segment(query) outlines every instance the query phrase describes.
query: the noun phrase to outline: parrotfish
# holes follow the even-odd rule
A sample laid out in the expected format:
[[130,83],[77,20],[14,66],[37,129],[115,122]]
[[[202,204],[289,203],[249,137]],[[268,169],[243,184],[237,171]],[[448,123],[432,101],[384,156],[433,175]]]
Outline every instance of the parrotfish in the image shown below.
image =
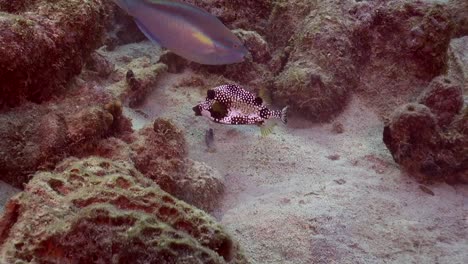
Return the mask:
[[133,17],[137,25],[147,38],[170,50],[176,54],[188,60],[202,64],[215,65],[229,64],[242,62],[245,56],[248,52],[239,39],[216,17],[204,10],[193,5],[176,0],[171,1],[165,0],[114,0],[118,6],[126,11],[129,15]]
[[192,108],[196,116],[202,116],[206,117],[212,121],[217,123],[235,125],[257,125],[262,126],[267,119],[276,118],[280,119],[283,123],[287,123],[287,106],[280,110],[271,110],[265,105],[262,98],[251,92],[237,85],[229,84],[231,85],[223,85],[207,91],[207,95],[205,100]]

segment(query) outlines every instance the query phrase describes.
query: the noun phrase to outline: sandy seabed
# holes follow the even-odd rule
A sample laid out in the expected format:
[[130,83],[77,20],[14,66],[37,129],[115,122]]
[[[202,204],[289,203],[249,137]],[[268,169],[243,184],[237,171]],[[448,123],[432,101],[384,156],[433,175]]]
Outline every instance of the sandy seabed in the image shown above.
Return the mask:
[[[468,185],[451,186],[443,183],[428,186],[434,195],[423,191],[417,182],[401,171],[382,142],[383,122],[356,96],[352,97],[345,111],[333,121],[343,125],[344,133],[335,133],[332,123],[317,124],[291,117],[288,125],[278,124],[269,136],[261,138],[258,126],[229,126],[212,123],[206,119],[194,116],[192,107],[204,99],[206,90],[190,87],[176,87],[182,80],[190,78],[193,73],[188,70],[181,74],[166,74],[138,111],[125,108],[125,114],[132,119],[134,128],[138,129],[160,117],[171,119],[186,132],[190,158],[201,161],[218,170],[225,179],[226,192],[219,209],[212,213],[240,243],[251,262],[261,264],[360,263],[468,263]],[[19,191],[0,182],[0,212],[8,198]],[[207,151],[203,136],[208,128],[214,128],[216,152]]]
[[[141,108],[150,118],[145,118],[129,110],[127,114],[134,119],[134,127],[138,128],[157,117],[169,118],[185,130],[191,158],[207,163],[225,176],[226,193],[219,209],[213,214],[240,242],[250,260],[254,263],[281,263],[288,264],[335,263],[468,263],[468,185],[451,186],[444,183],[428,186],[434,195],[423,191],[417,182],[401,171],[382,142],[383,122],[356,97],[352,98],[348,108],[334,121],[343,124],[344,132],[339,134],[333,132],[333,124],[315,124],[291,117],[287,126],[279,124],[268,137],[262,138],[257,126],[229,126],[212,123],[206,119],[194,116],[191,108],[205,97],[204,91],[186,87],[173,88],[181,79],[189,78],[192,73],[188,71],[181,75],[171,75],[160,83]],[[208,152],[203,138],[207,128],[214,128],[216,152]]]

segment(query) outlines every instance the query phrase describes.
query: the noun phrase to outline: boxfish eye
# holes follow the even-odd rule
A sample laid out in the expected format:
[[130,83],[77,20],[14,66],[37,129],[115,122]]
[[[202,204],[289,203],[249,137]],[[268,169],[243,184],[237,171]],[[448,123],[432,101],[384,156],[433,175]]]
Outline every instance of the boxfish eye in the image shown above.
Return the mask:
[[234,48],[236,49],[240,47],[240,45],[236,43],[234,43],[233,45],[233,49]]

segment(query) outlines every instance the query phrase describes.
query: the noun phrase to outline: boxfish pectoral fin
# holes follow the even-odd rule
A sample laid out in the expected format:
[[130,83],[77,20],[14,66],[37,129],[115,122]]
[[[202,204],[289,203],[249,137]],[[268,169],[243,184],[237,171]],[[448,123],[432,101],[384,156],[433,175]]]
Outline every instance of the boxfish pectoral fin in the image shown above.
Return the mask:
[[146,26],[137,19],[135,18],[134,20],[136,24],[142,33],[150,40],[155,44],[161,46],[161,41],[153,34],[148,30]]

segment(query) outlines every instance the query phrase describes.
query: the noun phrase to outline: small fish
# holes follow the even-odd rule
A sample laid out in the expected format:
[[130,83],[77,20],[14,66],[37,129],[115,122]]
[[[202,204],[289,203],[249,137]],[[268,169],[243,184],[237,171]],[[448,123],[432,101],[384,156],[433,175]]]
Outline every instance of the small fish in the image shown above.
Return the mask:
[[207,151],[210,152],[215,152],[216,150],[214,143],[215,139],[214,138],[214,130],[211,128],[209,128],[205,133],[205,143],[207,147]]
[[206,11],[193,5],[177,0],[170,1],[166,0],[114,0],[115,3],[133,17],[137,25],[147,38],[170,50],[176,54],[187,59],[201,64],[216,65],[229,64],[242,62],[245,56],[248,52],[239,39],[217,18]]
[[430,195],[434,196],[435,194],[432,190],[427,187],[423,185],[419,185],[420,190],[421,190],[426,193]]
[[265,132],[262,129],[262,135],[271,132],[272,126],[264,126],[265,121],[271,118],[277,118],[281,119],[283,123],[287,123],[287,106],[280,110],[269,110],[264,104],[262,98],[257,96],[253,93],[248,91],[241,87],[236,85],[223,85],[207,91],[207,95],[206,100],[192,108],[196,116],[204,116],[217,123],[235,125],[258,125],[265,129],[270,130]]

